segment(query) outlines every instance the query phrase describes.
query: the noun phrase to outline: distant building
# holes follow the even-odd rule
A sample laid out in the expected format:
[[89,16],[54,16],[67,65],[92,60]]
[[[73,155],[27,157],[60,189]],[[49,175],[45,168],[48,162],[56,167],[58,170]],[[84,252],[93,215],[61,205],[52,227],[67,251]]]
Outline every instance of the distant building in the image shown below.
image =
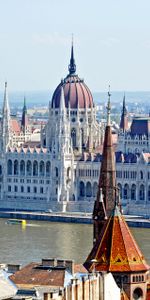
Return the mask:
[[[16,119],[11,118],[7,92],[7,84],[5,84],[3,111],[1,126],[0,149],[0,208],[34,210],[44,211],[50,209],[54,211],[77,211],[92,212],[94,203],[97,193],[98,181],[102,159],[102,155],[104,134],[104,123],[96,119],[96,109],[91,92],[83,80],[77,75],[73,49],[72,44],[70,63],[68,68],[69,72],[56,88],[49,104],[49,115],[47,124],[34,124],[31,126],[27,113],[26,100],[24,104],[21,123],[20,125]],[[128,116],[124,95],[122,113],[118,141],[118,145],[116,149],[116,170],[117,180],[121,195],[124,211],[130,213],[149,215],[150,207],[150,118],[134,118],[130,127],[128,123]],[[115,134],[113,134],[113,146],[116,147],[117,140]]]

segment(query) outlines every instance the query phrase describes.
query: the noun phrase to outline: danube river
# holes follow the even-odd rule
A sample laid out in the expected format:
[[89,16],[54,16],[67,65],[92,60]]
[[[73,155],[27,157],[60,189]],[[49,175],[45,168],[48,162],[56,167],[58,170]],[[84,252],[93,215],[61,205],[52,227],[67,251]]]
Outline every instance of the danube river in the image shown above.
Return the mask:
[[[22,229],[21,225],[6,225],[6,219],[0,219],[0,263],[13,263],[26,264],[32,261],[41,261],[42,258],[56,257],[61,258],[73,259],[77,262],[83,263],[85,259],[89,252],[92,246],[92,232],[93,228],[92,225],[72,224],[61,223],[39,222],[28,222],[26,227]],[[150,263],[150,229],[134,228],[132,231],[148,262]]]

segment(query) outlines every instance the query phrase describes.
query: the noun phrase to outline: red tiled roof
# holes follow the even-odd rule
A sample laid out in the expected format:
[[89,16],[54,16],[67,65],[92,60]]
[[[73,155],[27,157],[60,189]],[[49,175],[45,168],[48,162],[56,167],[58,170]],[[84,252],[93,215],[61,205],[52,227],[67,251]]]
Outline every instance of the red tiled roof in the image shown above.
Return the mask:
[[[146,262],[143,255],[138,247],[136,242],[133,237],[126,222],[124,218],[120,213],[118,207],[116,207],[114,213],[106,222],[102,230],[98,240],[96,242],[84,265],[86,269],[90,271],[94,268],[98,271],[123,272],[146,271],[150,269]],[[91,261],[94,259],[96,263]]]
[[47,286],[58,287],[62,287],[64,286],[65,274],[65,269],[51,269],[45,270],[47,269],[37,268],[41,265],[38,263],[31,263],[29,264],[9,277],[16,285],[20,287],[27,286],[31,287],[38,286]]
[[11,131],[17,133],[15,134],[20,134],[21,131],[20,126],[17,120],[15,119],[11,119],[10,122],[10,127]]

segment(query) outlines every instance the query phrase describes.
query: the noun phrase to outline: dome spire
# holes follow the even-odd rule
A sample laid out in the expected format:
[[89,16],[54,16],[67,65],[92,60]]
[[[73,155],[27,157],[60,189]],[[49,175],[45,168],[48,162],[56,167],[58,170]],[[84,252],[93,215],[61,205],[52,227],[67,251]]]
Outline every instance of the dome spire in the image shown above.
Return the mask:
[[73,40],[73,36],[72,34],[72,39],[71,54],[70,63],[68,67],[69,73],[71,75],[75,74],[76,70],[76,66],[74,57],[74,53]]

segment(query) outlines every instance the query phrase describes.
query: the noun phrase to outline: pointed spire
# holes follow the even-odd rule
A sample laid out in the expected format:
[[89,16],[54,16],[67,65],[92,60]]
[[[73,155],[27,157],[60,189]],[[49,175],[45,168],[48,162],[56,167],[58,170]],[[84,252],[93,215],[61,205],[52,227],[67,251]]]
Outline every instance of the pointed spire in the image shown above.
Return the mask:
[[26,102],[26,98],[24,95],[24,103],[22,113],[22,117],[21,124],[24,134],[28,125],[28,121],[27,110]]
[[3,110],[2,127],[3,144],[3,150],[6,150],[6,148],[8,145],[10,141],[10,111],[8,98],[7,87],[7,82],[5,82],[4,98],[3,105]]
[[125,100],[125,92],[124,95],[123,100],[122,113],[120,123],[120,128],[124,133],[128,128],[128,123],[127,112]]
[[73,35],[72,37],[72,41],[71,54],[70,63],[68,67],[69,73],[71,75],[75,74],[76,70],[76,66],[74,57],[74,53],[73,40]]
[[3,107],[3,114],[7,112],[7,114],[10,114],[10,111],[8,99],[7,86],[7,82],[5,82],[4,98]]
[[60,103],[60,108],[59,108],[61,113],[65,112],[66,111],[65,102],[64,92],[63,85],[61,87]]
[[111,110],[110,97],[111,97],[110,90],[110,86],[109,84],[108,97],[108,101],[106,109],[107,109],[107,126],[110,126],[110,114]]
[[[94,240],[97,240],[102,229],[105,219],[104,220],[105,213],[108,218],[111,215],[113,210],[114,210],[116,199],[118,199],[118,192],[116,180],[116,179],[115,156],[113,147],[112,136],[111,128],[110,123],[110,89],[108,93],[107,115],[107,124],[105,130],[105,134],[103,148],[103,152],[101,166],[99,181],[97,194],[97,198],[95,202],[93,213],[94,227]],[[100,203],[101,194],[103,195],[103,199],[105,211],[103,211],[103,207]]]

